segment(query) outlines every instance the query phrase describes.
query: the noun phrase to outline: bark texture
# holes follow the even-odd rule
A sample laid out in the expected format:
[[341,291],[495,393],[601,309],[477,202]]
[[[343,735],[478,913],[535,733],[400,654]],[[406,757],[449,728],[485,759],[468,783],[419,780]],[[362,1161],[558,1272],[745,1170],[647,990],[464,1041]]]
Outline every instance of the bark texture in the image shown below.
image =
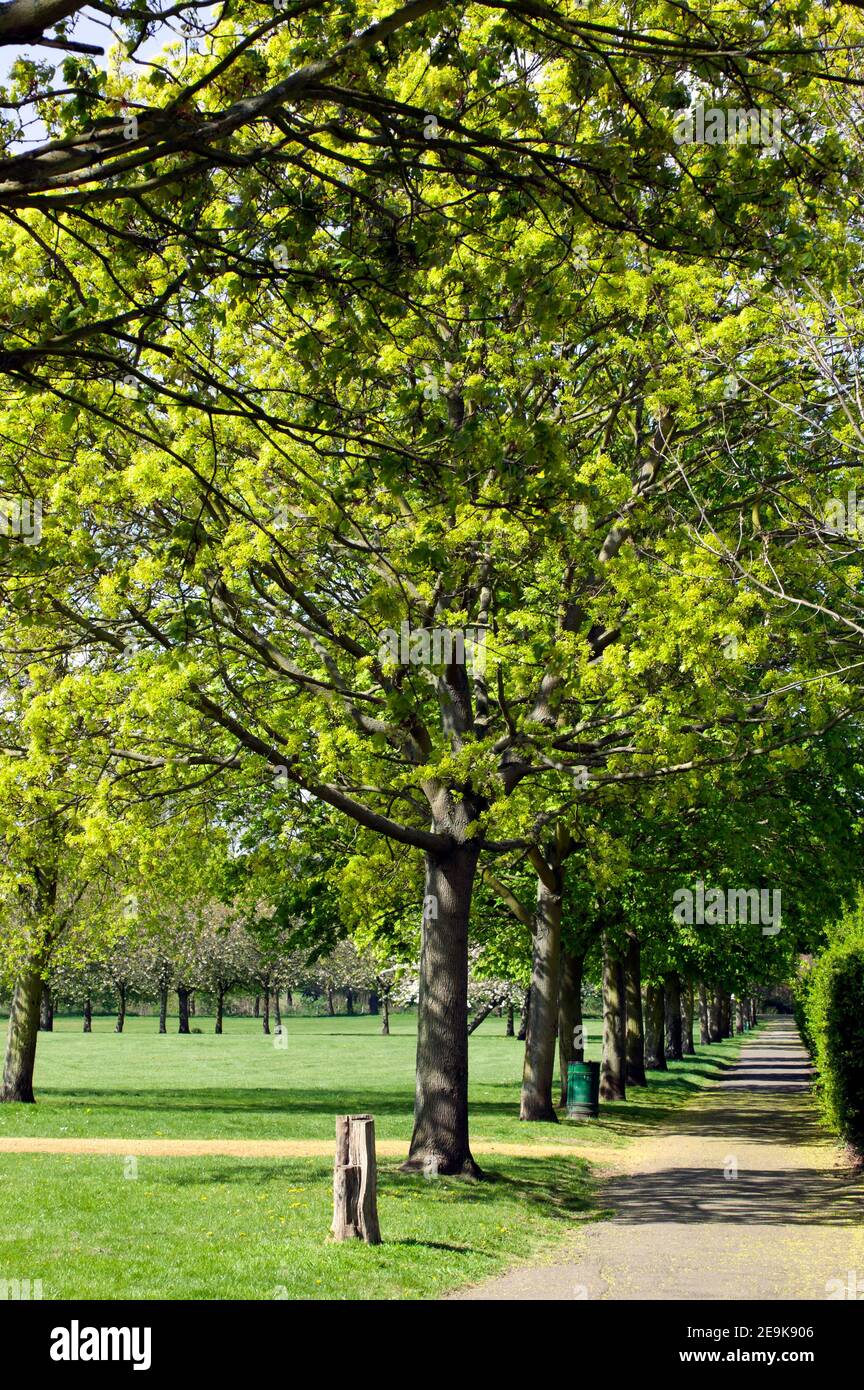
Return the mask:
[[560,974],[562,883],[560,869],[551,869],[549,874],[553,882],[547,883],[538,875],[534,929],[531,991],[520,1102],[520,1120],[557,1122],[552,1093],[555,1058],[555,1047],[558,1034],[558,1001]]
[[468,1122],[468,1032],[467,1028],[468,956],[468,924],[478,857],[478,848],[471,841],[456,844],[448,851],[427,853],[424,901],[435,903],[435,913],[424,911],[421,931],[414,1127],[405,1169],[474,1176],[480,1173],[470,1153]]
[[664,983],[665,1001],[666,1060],[681,1061],[683,1055],[680,976],[674,971],[666,975]]
[[709,1002],[709,1022],[710,1042],[715,1043],[722,1042],[722,1001],[719,989],[712,991]]
[[43,984],[40,1005],[40,1014],[39,1031],[53,1032],[54,1012],[54,1002],[50,985],[45,981]]
[[708,996],[705,984],[700,982],[698,989],[698,999],[700,1030],[700,1042],[703,1046],[712,1042],[710,1030]]
[[695,996],[694,986],[692,980],[688,980],[682,992],[683,1044],[683,1051],[685,1055],[695,1055],[694,1028]]
[[662,985],[651,984],[647,988],[645,998],[646,1043],[645,1054],[646,1070],[655,1070],[664,1071],[668,1069],[665,1051],[665,993]]
[[4,1102],[34,1103],[33,1082],[43,979],[38,969],[31,967],[22,972],[14,987],[8,1024],[2,1088],[0,1099]]
[[571,1062],[584,1062],[584,1048],[582,1002],[582,984],[584,956],[564,951],[562,955],[558,1029],[559,1042],[560,1104],[566,1107],[567,1097],[568,1069]]
[[645,1044],[641,981],[641,948],[635,933],[629,931],[625,964],[626,980],[626,1081],[628,1085],[643,1086],[647,1084],[645,1068]]
[[600,1098],[605,1101],[626,1100],[626,1014],[624,966],[617,949],[611,940],[608,932],[603,933],[603,1040],[600,1082]]

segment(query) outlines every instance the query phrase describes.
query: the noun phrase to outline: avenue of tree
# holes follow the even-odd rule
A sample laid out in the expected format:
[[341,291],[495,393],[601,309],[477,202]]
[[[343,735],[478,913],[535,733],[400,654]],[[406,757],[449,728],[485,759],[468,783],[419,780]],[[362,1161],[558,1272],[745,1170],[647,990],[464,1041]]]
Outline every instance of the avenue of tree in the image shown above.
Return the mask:
[[[10,3],[0,17],[0,43],[27,43],[53,25],[61,65],[19,57],[6,87],[4,124],[0,496],[40,505],[40,537],[0,534],[0,812],[3,972],[13,994],[3,1096],[31,1099],[40,999],[51,968],[106,956],[132,921],[158,934],[175,904],[225,904],[286,950],[321,959],[350,936],[379,973],[416,964],[418,1031],[415,1121],[408,1166],[472,1174],[468,1106],[469,971],[528,993],[521,1113],[526,1121],[555,1120],[554,1067],[577,1055],[581,979],[601,968],[605,1017],[603,1094],[614,1099],[687,1044],[695,1014],[719,1037],[723,1010],[787,974],[856,890],[862,693],[861,532],[849,514],[860,470],[862,17],[854,5],[503,4],[351,5],[92,7],[125,38],[125,54],[108,62],[75,47],[74,6]],[[782,925],[675,921],[674,893],[699,881],[713,888],[782,889]],[[776,112],[778,142],[678,143],[675,119],[699,106]],[[394,659],[385,632],[482,633],[481,658]],[[156,60],[140,45],[178,19],[186,37]],[[35,149],[22,142],[34,119],[46,137]]]

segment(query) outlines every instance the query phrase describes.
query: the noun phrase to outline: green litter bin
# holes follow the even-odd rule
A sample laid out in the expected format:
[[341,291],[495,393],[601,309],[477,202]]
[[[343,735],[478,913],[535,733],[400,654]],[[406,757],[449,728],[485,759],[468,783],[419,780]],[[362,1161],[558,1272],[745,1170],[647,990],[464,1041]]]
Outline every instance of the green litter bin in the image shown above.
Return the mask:
[[568,1065],[567,1099],[567,1117],[576,1119],[597,1118],[599,1114],[600,1062],[572,1063]]

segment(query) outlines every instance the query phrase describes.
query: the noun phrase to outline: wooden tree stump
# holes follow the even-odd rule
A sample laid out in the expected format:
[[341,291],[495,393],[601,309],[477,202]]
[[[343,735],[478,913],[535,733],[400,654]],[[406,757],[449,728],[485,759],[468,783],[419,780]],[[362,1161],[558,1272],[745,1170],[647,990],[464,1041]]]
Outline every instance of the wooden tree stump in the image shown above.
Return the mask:
[[361,1239],[370,1244],[380,1244],[381,1238],[377,1210],[377,1172],[374,1131],[374,1120],[370,1115],[346,1116],[336,1118],[336,1149],[334,1171],[334,1212],[331,1233],[333,1240],[340,1241],[355,1238]]

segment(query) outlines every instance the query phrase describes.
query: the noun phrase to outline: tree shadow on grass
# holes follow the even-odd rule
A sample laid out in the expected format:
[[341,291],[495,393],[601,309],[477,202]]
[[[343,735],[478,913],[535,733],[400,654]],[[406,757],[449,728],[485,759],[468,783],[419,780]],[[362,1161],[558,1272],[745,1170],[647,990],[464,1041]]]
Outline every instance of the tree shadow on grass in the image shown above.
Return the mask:
[[393,1191],[422,1183],[428,1200],[450,1205],[455,1197],[461,1203],[472,1206],[493,1205],[504,1198],[525,1206],[539,1208],[546,1217],[569,1222],[577,1215],[594,1214],[591,1198],[593,1187],[588,1178],[588,1164],[576,1158],[548,1159],[508,1158],[504,1167],[495,1157],[496,1167],[483,1168],[480,1180],[442,1177],[430,1180],[416,1174],[404,1174],[394,1167],[379,1173],[379,1187],[382,1192],[388,1191],[388,1179],[395,1182]]
[[38,1099],[79,1112],[84,1110],[113,1112],[137,1110],[194,1114],[207,1113],[325,1113],[334,1117],[338,1114],[359,1113],[360,1109],[382,1114],[412,1114],[414,1101],[413,1090],[406,1089],[404,1096],[365,1088],[360,1092],[356,1085],[349,1094],[330,1089],[305,1090],[294,1088],[241,1088],[139,1089],[93,1089],[75,1092],[43,1086],[39,1088]]
[[[535,1211],[546,1219],[569,1225],[601,1215],[592,1204],[593,1185],[588,1180],[588,1165],[577,1159],[507,1159],[484,1171],[480,1180],[450,1177],[427,1178],[420,1174],[402,1172],[394,1159],[378,1163],[378,1196],[385,1204],[388,1198],[422,1194],[425,1207],[495,1207],[503,1201],[507,1204],[505,1220],[518,1219],[519,1209]],[[170,1188],[183,1189],[205,1185],[252,1189],[302,1181],[308,1193],[317,1189],[328,1197],[333,1167],[329,1159],[227,1160],[178,1159],[161,1160],[158,1181]],[[459,1254],[485,1254],[468,1245],[456,1245],[403,1236],[386,1244],[424,1246]],[[156,1179],[157,1172],[145,1171],[148,1182]]]
[[458,1255],[471,1255],[484,1259],[492,1263],[497,1263],[499,1257],[491,1252],[482,1250],[470,1245],[458,1245],[437,1241],[403,1237],[403,1238],[388,1239],[384,1242],[388,1247],[400,1246],[412,1248],[435,1250]]

